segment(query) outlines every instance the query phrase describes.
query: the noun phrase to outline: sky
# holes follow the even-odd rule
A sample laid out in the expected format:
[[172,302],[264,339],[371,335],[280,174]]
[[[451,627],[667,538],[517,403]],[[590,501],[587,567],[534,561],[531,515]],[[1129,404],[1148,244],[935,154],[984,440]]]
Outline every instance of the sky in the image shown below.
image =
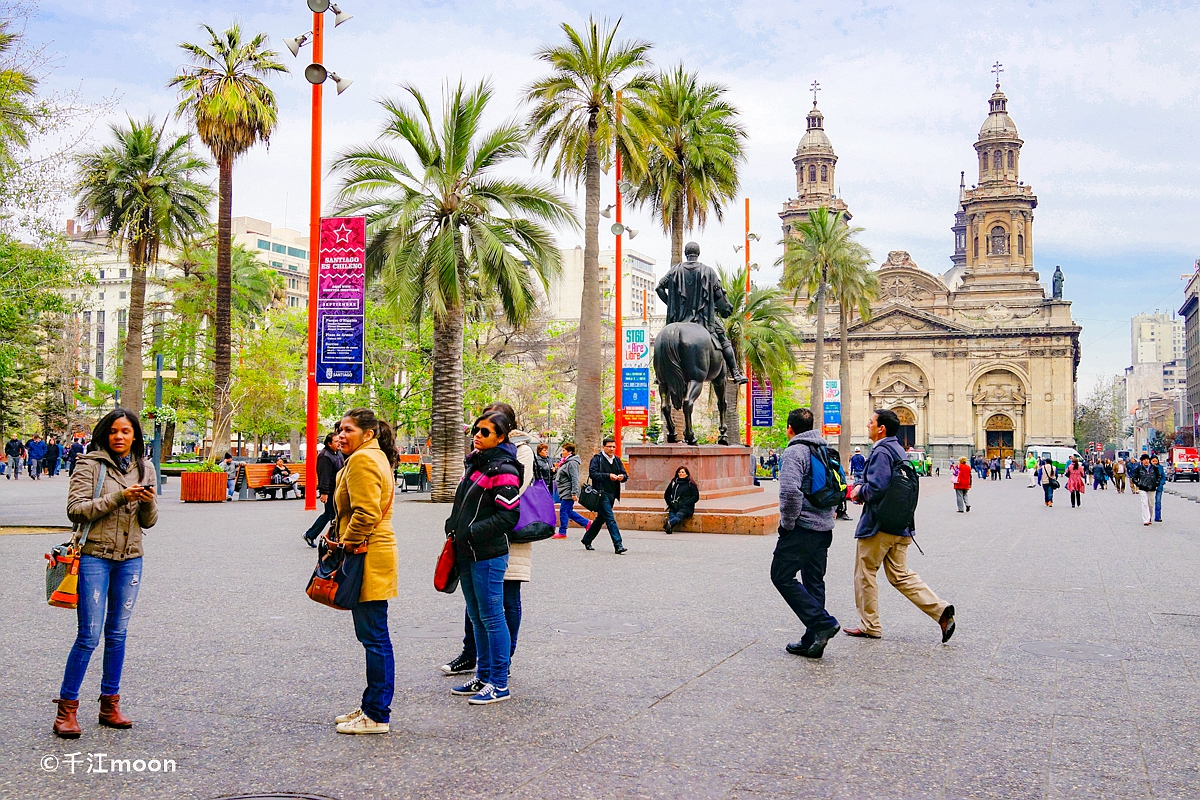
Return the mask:
[[[974,144],[993,86],[992,64],[1001,61],[1008,109],[1024,141],[1021,177],[1039,196],[1035,219],[1035,266],[1047,287],[1055,266],[1062,265],[1075,319],[1083,327],[1078,389],[1082,398],[1101,377],[1121,372],[1130,362],[1129,318],[1139,312],[1180,308],[1185,276],[1200,255],[1200,161],[1191,135],[1200,121],[1200,2],[1035,1],[997,4],[784,0],[764,2],[602,3],[592,6],[553,0],[346,1],[340,5],[354,19],[327,33],[325,65],[355,83],[341,96],[325,91],[325,163],[338,152],[374,138],[384,118],[378,100],[401,95],[400,84],[411,83],[436,100],[446,82],[489,80],[494,88],[491,124],[522,114],[521,90],[545,71],[532,54],[541,46],[562,41],[561,23],[580,25],[592,14],[621,18],[621,34],[653,42],[652,59],[660,68],[682,63],[705,80],[725,84],[749,134],[741,193],[751,199],[751,229],[762,237],[752,250],[759,283],[778,278],[781,205],[796,192],[793,156],[812,103],[811,83],[818,80],[825,127],[839,158],[837,193],[847,204],[877,262],[893,250],[907,250],[920,267],[939,274],[948,269],[960,170],[977,179]],[[309,30],[312,17],[303,0],[196,2],[174,0],[40,0],[26,36],[57,54],[47,88],[114,100],[107,117],[169,116],[177,100],[166,84],[184,61],[178,42],[199,39],[202,22],[221,29],[237,18],[247,30],[266,32],[293,72],[274,81],[281,119],[269,147],[257,147],[235,165],[234,213],[303,229],[307,218],[310,91],[302,75],[309,49],[293,60],[281,41]],[[741,202],[727,208],[724,219],[692,233],[707,263],[735,266],[744,224]],[[631,246],[667,267],[670,243],[649,215],[632,210],[625,221],[640,233]],[[560,230],[561,246],[581,244],[581,233]],[[604,205],[613,195],[611,174],[604,182]],[[327,179],[324,194],[328,204],[336,184]],[[563,191],[582,208],[573,184]],[[104,138],[104,125],[95,126],[92,141]]]

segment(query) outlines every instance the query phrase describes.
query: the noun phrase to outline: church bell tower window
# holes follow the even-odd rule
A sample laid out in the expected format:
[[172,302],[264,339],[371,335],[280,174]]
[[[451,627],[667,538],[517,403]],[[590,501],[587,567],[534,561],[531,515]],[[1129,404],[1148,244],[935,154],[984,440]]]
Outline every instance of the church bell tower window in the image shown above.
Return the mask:
[[1010,150],[1007,153],[1007,165],[1009,169],[1015,169],[1015,156],[1014,151]]
[[821,169],[821,181],[825,183],[828,179],[827,174],[827,166],[822,164]]
[[975,258],[979,258],[979,238],[975,236],[973,247],[973,253]]
[[1017,240],[1018,244],[1018,255],[1025,255],[1025,249],[1024,238],[1022,234],[1018,234]]
[[816,181],[816,169],[815,165],[809,165],[809,182],[811,183]]
[[1002,167],[1002,152],[998,150],[994,152],[993,161],[993,169],[997,172],[1001,171]]
[[988,171],[988,156],[986,152],[982,152],[981,155],[981,171],[985,173]]
[[994,226],[991,232],[990,253],[999,255],[1007,253],[1007,235],[1003,226]]

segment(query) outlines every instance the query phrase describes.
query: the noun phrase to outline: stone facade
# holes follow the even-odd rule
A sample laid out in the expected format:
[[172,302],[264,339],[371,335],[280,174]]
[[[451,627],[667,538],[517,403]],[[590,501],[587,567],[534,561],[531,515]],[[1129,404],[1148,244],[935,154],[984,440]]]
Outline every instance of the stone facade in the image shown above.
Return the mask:
[[[1069,302],[1047,296],[1033,263],[1033,212],[1038,198],[1019,178],[1020,138],[1006,110],[1006,98],[997,86],[976,145],[980,182],[968,190],[963,182],[955,218],[953,267],[943,276],[924,271],[903,251],[891,251],[877,270],[881,293],[868,320],[855,316],[849,324],[850,384],[841,388],[851,402],[850,416],[842,415],[843,436],[849,434],[854,445],[867,445],[866,424],[874,407],[893,408],[902,420],[901,440],[940,459],[983,453],[1005,455],[1031,444],[1074,445],[1073,416],[1080,327],[1073,322]],[[833,198],[832,189],[825,198],[802,195],[786,203],[781,214],[785,235],[791,235],[795,221]],[[826,320],[826,378],[839,376],[837,306],[829,305]],[[796,321],[808,334],[807,354],[811,361],[815,321],[799,310]],[[810,166],[800,155],[813,152],[802,144],[796,160],[798,171]],[[814,128],[810,112],[806,141]]]

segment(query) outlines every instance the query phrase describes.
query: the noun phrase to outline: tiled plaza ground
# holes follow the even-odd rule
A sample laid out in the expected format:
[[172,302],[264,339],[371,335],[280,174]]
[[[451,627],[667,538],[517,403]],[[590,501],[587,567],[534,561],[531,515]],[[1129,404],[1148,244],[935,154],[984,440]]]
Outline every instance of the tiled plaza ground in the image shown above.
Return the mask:
[[[434,593],[430,579],[446,508],[397,496],[401,591],[390,612],[397,662],[397,693],[388,737],[347,737],[334,734],[331,717],[356,706],[362,687],[362,655],[347,614],[316,605],[302,594],[314,555],[298,538],[310,518],[296,501],[183,506],[170,485],[159,525],[148,537],[144,581],[131,629],[122,696],[136,727],[124,733],[95,727],[100,653],[84,685],[81,740],[57,741],[50,730],[56,693],[75,628],[74,613],[44,605],[41,555],[63,535],[1,535],[0,632],[0,797],[20,800],[59,798],[208,798],[280,791],[332,798],[621,797],[724,798],[1200,798],[1200,504],[1167,495],[1162,524],[1143,529],[1132,496],[1088,491],[1081,510],[1072,510],[1063,491],[1053,510],[1019,477],[975,484],[971,514],[956,514],[948,476],[924,481],[919,540],[927,555],[911,552],[912,566],[958,610],[959,633],[943,648],[935,625],[885,584],[881,589],[884,640],[837,638],[818,663],[787,655],[782,646],[799,637],[798,625],[766,577],[774,538],[630,533],[628,556],[583,551],[577,537],[535,546],[533,582],[524,588],[525,616],[512,674],[513,701],[476,709],[453,697],[436,666],[457,653],[463,598]],[[0,525],[61,523],[66,480],[0,483]],[[852,523],[839,523],[830,557],[828,606],[843,624],[853,624]],[[65,759],[72,752],[124,759],[175,759],[173,774],[70,774]],[[1093,644],[1129,657],[1101,662],[1050,658],[1021,648],[1039,642]],[[581,636],[571,624],[611,620],[636,633]],[[59,759],[56,772],[41,767],[46,756]]]

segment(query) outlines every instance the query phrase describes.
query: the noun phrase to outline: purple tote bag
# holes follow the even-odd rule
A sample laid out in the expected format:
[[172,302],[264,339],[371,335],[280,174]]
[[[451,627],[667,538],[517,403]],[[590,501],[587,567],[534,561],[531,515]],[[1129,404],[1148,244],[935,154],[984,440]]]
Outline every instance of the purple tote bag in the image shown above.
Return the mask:
[[520,497],[519,507],[520,515],[518,522],[509,538],[510,542],[517,543],[533,542],[549,538],[553,535],[557,518],[555,504],[545,483],[539,480],[534,480]]

